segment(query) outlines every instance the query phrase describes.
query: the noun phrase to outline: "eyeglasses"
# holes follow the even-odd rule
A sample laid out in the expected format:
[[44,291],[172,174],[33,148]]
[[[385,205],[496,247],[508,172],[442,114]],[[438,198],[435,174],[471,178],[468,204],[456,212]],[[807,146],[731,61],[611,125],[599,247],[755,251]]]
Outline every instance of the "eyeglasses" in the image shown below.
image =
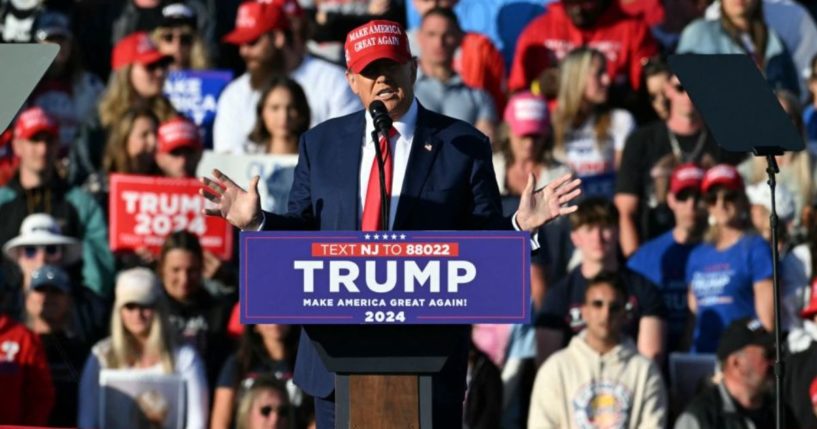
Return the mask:
[[598,299],[596,300],[589,301],[589,305],[596,309],[602,310],[606,306],[611,313],[617,313],[623,310],[625,306],[622,302],[618,301],[606,301]]
[[686,92],[684,86],[679,83],[675,84],[673,86],[677,92],[681,93],[685,93]]
[[720,198],[724,203],[733,203],[737,200],[739,195],[738,192],[730,190],[724,190],[722,191],[713,191],[708,193],[704,195],[704,200],[707,205],[715,205]]
[[269,417],[271,413],[275,412],[279,416],[287,414],[289,410],[289,407],[285,405],[281,405],[275,406],[271,405],[267,405],[260,408],[259,413],[264,417]]
[[193,34],[187,33],[181,33],[167,32],[160,35],[159,37],[163,42],[167,43],[171,43],[178,38],[180,45],[185,46],[190,46],[193,44],[194,38]]
[[59,245],[29,245],[23,247],[23,253],[26,258],[31,259],[35,257],[39,251],[43,250],[47,256],[51,257],[56,256],[60,254],[62,250]]
[[680,191],[675,195],[676,200],[683,202],[687,201],[691,198],[697,201],[702,197],[699,191],[692,189],[684,189]]
[[129,302],[131,303],[127,303],[122,306],[123,308],[129,311],[140,310],[151,310],[155,307],[153,305],[137,303]]

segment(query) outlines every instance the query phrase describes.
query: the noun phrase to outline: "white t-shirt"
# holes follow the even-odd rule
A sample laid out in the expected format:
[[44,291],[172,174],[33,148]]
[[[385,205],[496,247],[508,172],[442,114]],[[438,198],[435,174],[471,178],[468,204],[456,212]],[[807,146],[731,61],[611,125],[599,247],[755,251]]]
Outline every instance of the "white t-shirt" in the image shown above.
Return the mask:
[[634,128],[635,124],[632,115],[625,110],[615,109],[611,111],[611,122],[608,131],[608,137],[601,142],[597,141],[594,127],[596,116],[590,116],[579,128],[568,130],[565,137],[565,150],[563,162],[583,181],[582,188],[584,196],[603,196],[612,197],[615,190],[615,153],[623,149],[627,137]]
[[[361,105],[358,99],[350,89],[346,81],[344,71],[339,67],[325,61],[306,56],[299,67],[292,72],[290,77],[303,87],[310,109],[311,121],[310,126],[314,126],[328,119],[345,115],[361,109]],[[218,101],[217,111],[213,129],[215,152],[245,153],[245,145],[256,121],[256,108],[261,92],[250,87],[250,74],[245,73],[229,84],[222,93]]]

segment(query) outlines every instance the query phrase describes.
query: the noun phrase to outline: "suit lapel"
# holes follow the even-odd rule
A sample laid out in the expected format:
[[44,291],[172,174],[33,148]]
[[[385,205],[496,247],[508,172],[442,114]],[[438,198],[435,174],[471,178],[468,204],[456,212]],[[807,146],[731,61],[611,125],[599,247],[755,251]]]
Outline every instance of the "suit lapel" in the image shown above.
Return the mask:
[[337,198],[341,206],[337,214],[338,218],[337,230],[360,230],[359,213],[359,173],[362,151],[363,135],[365,131],[365,121],[364,112],[362,111],[352,117],[342,129],[338,130],[337,139],[333,139],[329,142],[334,150],[330,152],[333,156],[335,169],[333,176],[336,180],[335,187],[338,193]]
[[435,136],[435,129],[428,125],[430,119],[427,110],[418,103],[418,110],[414,136],[411,148],[403,185],[399,200],[393,228],[395,230],[405,229],[409,224],[410,214],[415,203],[419,197],[440,147],[441,143]]

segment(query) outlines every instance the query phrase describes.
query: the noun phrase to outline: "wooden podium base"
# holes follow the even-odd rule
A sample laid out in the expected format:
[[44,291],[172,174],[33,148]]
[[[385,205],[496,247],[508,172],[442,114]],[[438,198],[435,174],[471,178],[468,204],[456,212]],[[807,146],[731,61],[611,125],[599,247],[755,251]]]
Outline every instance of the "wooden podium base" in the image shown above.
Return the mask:
[[343,375],[337,374],[336,379],[336,429],[389,429],[393,428],[418,429],[431,429],[431,377],[413,374],[405,375]]

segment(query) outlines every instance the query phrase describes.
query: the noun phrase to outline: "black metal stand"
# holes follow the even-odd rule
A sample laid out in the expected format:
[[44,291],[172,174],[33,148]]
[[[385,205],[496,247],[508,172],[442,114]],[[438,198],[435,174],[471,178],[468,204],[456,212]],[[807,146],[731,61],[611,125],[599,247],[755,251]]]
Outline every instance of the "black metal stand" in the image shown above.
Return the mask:
[[[383,152],[380,147],[378,133],[376,127],[371,134],[372,139],[374,143],[376,154],[376,160],[378,164],[381,200],[381,231],[390,231],[389,224],[390,197],[389,199],[390,190],[386,191],[386,184],[384,167],[385,165],[385,160]],[[386,139],[387,145],[390,144],[388,134],[382,136]]]
[[784,367],[781,357],[781,316],[780,295],[781,297],[778,269],[779,260],[778,241],[778,217],[776,211],[775,191],[776,183],[775,174],[780,172],[774,154],[766,154],[767,164],[768,183],[771,193],[771,211],[770,215],[771,237],[771,242],[773,265],[773,289],[775,352],[774,372],[775,384],[775,413],[776,429],[783,429],[782,384],[783,386]]

